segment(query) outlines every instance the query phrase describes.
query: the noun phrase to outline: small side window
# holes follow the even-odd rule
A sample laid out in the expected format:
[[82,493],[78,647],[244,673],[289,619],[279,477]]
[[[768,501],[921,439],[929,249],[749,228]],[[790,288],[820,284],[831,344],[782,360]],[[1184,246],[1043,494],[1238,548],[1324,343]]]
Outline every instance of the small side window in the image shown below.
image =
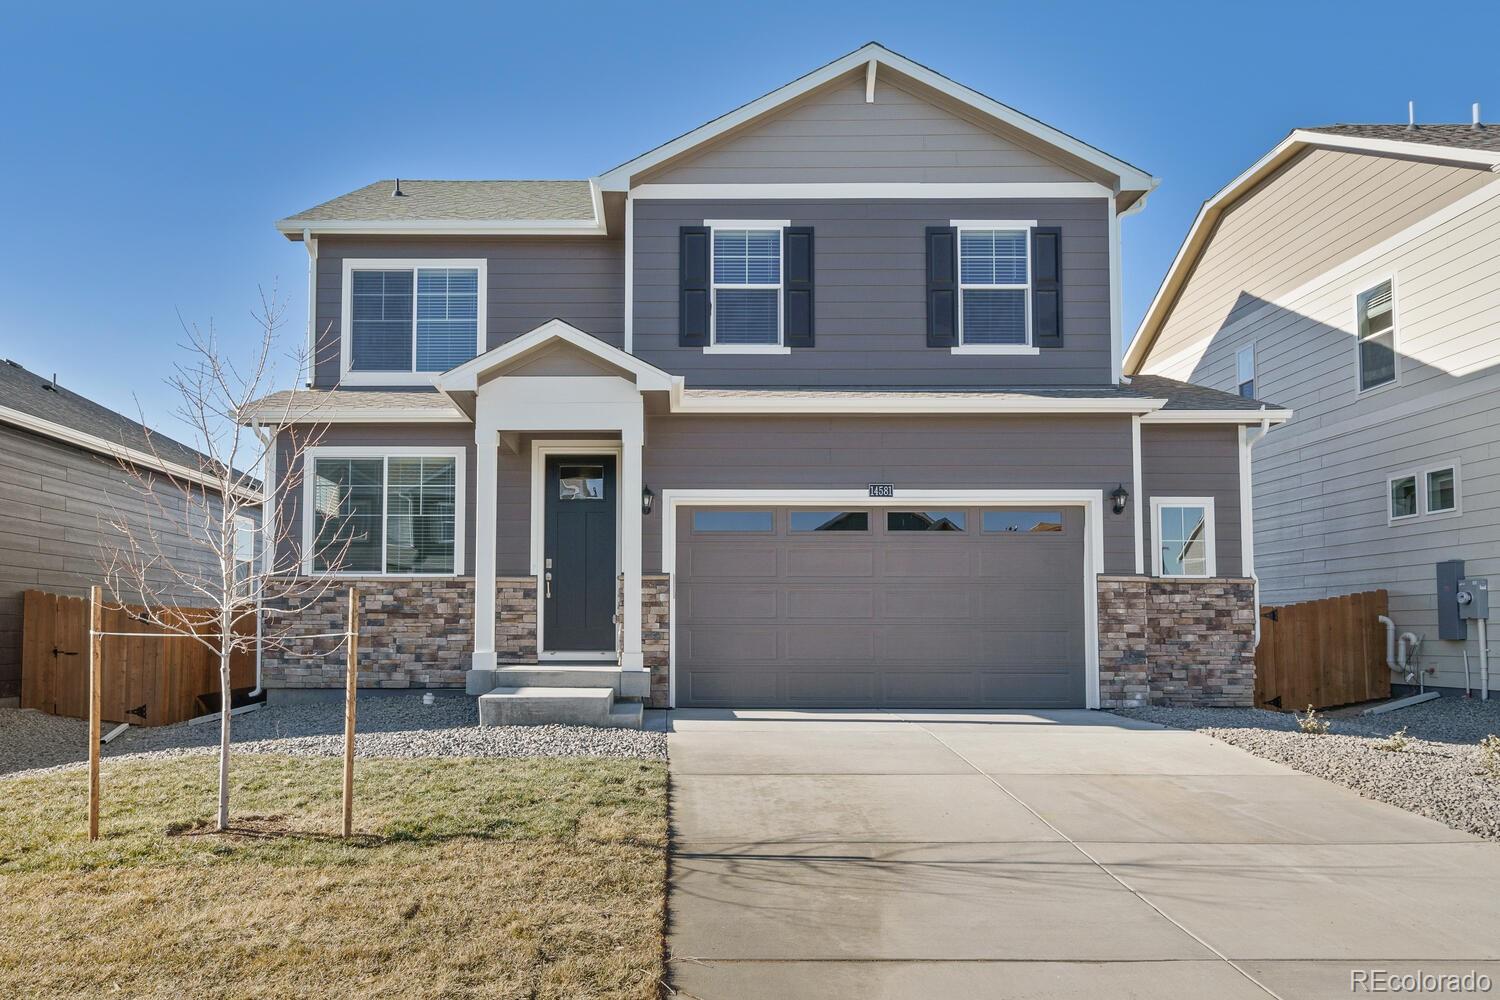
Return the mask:
[[1236,358],[1237,380],[1237,391],[1240,396],[1246,398],[1255,398],[1255,361],[1254,344],[1243,346],[1237,353]]
[[1154,546],[1153,569],[1160,577],[1212,577],[1215,573],[1215,554],[1214,507],[1212,498],[1152,498]]
[[1425,472],[1426,509],[1429,514],[1456,512],[1458,508],[1458,493],[1457,470],[1452,466]]
[[1416,477],[1410,475],[1391,478],[1388,484],[1389,508],[1389,516],[1392,521],[1418,516],[1417,484]]
[[1393,282],[1387,280],[1359,295],[1356,300],[1358,353],[1358,387],[1361,392],[1394,382],[1396,378],[1396,335]]

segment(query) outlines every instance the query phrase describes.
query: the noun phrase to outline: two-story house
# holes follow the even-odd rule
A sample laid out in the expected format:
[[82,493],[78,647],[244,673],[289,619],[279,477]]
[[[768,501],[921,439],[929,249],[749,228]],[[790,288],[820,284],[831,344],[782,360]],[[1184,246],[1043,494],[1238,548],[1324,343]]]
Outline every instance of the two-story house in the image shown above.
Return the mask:
[[[392,687],[468,684],[486,720],[639,719],[639,697],[659,706],[1111,706],[1157,700],[1248,704],[1255,625],[1246,469],[1250,441],[1288,414],[1243,397],[1160,378],[1121,379],[1120,217],[1140,208],[1158,181],[1144,171],[873,43],[592,179],[571,181],[380,181],[279,222],[281,232],[307,249],[315,378],[309,388],[271,401],[324,428],[296,490],[280,490],[275,512],[302,542],[276,555],[285,573],[337,571],[360,583],[369,683]],[[340,684],[341,661],[269,657],[264,673],[273,697]]]
[[1470,124],[1340,125],[1296,130],[1211,199],[1201,209],[1129,348],[1125,371],[1184,379],[1210,388],[1275,399],[1297,415],[1254,451],[1254,536],[1263,600],[1280,604],[1385,588],[1395,628],[1423,638],[1417,663],[1428,685],[1479,688],[1478,631],[1457,617],[1451,577],[1440,600],[1439,563],[1462,560],[1462,572],[1481,577],[1500,572],[1500,519],[1492,502],[1498,443],[1494,397],[1500,377],[1500,128],[1480,123],[1477,105]]

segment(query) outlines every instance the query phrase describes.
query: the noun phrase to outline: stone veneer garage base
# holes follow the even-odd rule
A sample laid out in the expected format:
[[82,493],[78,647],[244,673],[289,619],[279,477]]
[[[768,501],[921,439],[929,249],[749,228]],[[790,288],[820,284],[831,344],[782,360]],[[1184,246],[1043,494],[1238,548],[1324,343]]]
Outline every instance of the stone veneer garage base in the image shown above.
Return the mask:
[[[1248,579],[1165,580],[1132,576],[1101,576],[1098,583],[1101,707],[1180,706],[1250,706],[1254,697],[1254,582]],[[360,589],[362,630],[360,686],[370,688],[462,688],[472,657],[473,579],[381,578],[348,581]],[[274,616],[286,634],[281,643],[269,643],[263,655],[263,679],[267,688],[319,689],[343,687],[344,661],[336,640],[298,638],[343,629],[347,609],[346,584],[339,584],[297,614]],[[534,662],[536,655],[536,583],[532,577],[498,578],[496,642],[501,662]],[[652,680],[648,707],[666,708],[669,696],[670,590],[666,575],[643,576],[643,653]],[[273,609],[287,607],[272,585],[266,604]]]
[[1145,705],[1247,707],[1253,704],[1256,606],[1253,580],[1243,578],[1161,579],[1137,576],[1101,576],[1098,580],[1101,708],[1141,707]]

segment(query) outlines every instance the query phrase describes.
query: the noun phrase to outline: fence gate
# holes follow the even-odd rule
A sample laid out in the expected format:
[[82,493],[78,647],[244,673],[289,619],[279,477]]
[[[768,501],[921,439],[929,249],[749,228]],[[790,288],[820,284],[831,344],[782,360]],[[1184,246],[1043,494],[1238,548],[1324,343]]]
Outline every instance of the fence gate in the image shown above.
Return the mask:
[[[191,637],[168,638],[108,636],[103,639],[102,719],[106,721],[152,726],[182,721],[203,713],[200,697],[208,698],[210,712],[218,707],[219,679],[217,653]],[[88,600],[29,590],[24,594],[22,650],[22,706],[61,716],[84,718],[88,717]],[[131,614],[140,608],[106,609],[102,613],[103,631],[155,633],[161,629],[138,621]],[[232,688],[250,687],[254,681],[254,653],[236,651],[231,662]]]
[[1260,707],[1288,711],[1302,711],[1310,704],[1318,709],[1391,697],[1391,674],[1385,662],[1386,629],[1376,618],[1388,612],[1388,593],[1383,589],[1276,607],[1261,607],[1261,640],[1256,652],[1255,704]]

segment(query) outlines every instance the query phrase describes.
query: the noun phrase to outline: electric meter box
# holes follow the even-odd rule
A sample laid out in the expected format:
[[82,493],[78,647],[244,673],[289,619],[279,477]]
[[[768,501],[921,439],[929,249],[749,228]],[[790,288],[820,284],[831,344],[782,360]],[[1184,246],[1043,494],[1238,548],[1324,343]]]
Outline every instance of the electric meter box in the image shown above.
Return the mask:
[[1465,561],[1460,559],[1440,561],[1436,565],[1436,585],[1439,638],[1443,640],[1468,640],[1468,621],[1460,615],[1457,597],[1459,582],[1465,578]]
[[1486,619],[1490,617],[1489,611],[1488,578],[1466,578],[1459,581],[1456,598],[1459,608],[1459,617],[1465,619]]

